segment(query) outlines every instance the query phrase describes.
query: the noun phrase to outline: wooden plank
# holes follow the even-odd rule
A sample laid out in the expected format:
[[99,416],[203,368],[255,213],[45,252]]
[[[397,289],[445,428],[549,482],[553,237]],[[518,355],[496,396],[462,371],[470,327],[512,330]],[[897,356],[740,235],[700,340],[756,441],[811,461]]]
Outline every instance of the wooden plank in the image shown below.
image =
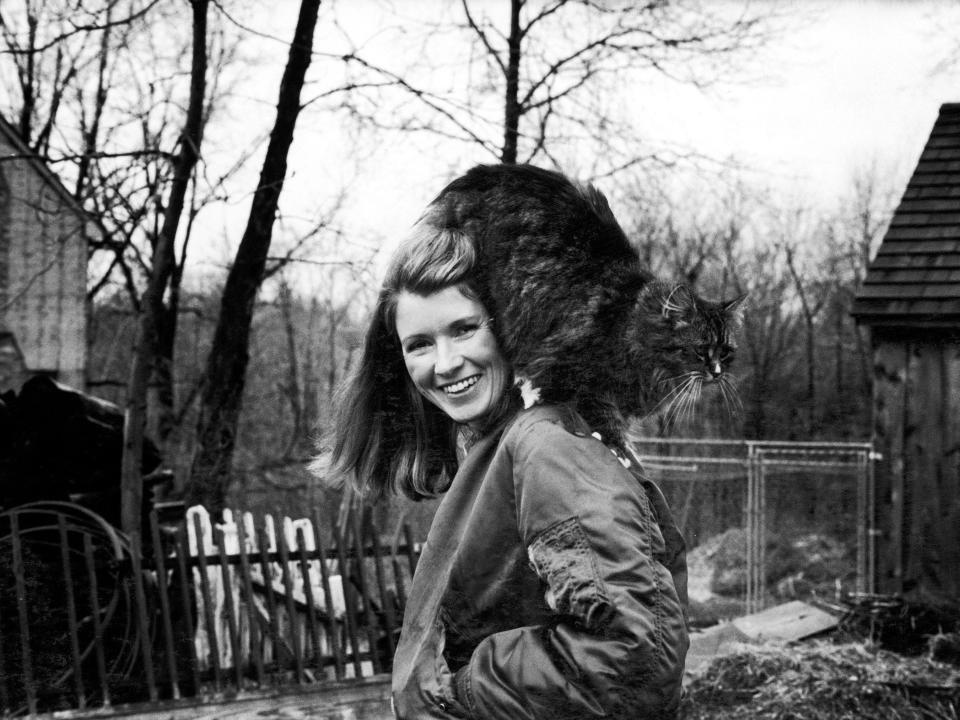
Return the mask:
[[906,395],[904,437],[904,486],[903,490],[904,522],[903,575],[904,591],[921,588],[923,581],[926,550],[924,540],[931,523],[931,501],[935,502],[936,473],[942,440],[943,412],[942,394],[943,384],[940,348],[935,343],[915,341],[908,345],[906,376]]
[[948,200],[952,199],[956,202],[960,202],[960,184],[952,186],[939,185],[923,187],[908,187],[905,191],[902,197],[903,201],[919,199],[939,199]]
[[25,573],[19,524],[19,514],[16,510],[10,513],[10,540],[12,552],[12,562],[16,594],[20,644],[21,648],[21,670],[29,714],[37,714],[37,690],[33,673],[33,660],[31,647],[29,613],[28,615]]
[[241,650],[237,612],[233,600],[233,579],[230,572],[229,564],[225,561],[226,555],[226,547],[225,534],[222,527],[217,527],[216,531],[218,535],[217,540],[221,562],[220,566],[224,595],[224,608],[227,619],[228,629],[228,639],[231,651],[234,673],[234,680],[238,690],[243,689],[243,658]]
[[348,574],[349,570],[346,561],[344,544],[348,536],[346,530],[340,532],[341,528],[335,528],[334,532],[338,565],[342,582],[345,605],[345,625],[352,652],[352,659],[355,677],[362,677],[362,672],[357,625],[357,620],[355,612],[356,604],[355,595]]
[[193,586],[191,570],[188,566],[189,553],[187,521],[185,515],[178,526],[177,538],[174,547],[176,567],[180,580],[180,599],[184,622],[184,636],[180,644],[185,652],[193,683],[194,694],[199,693],[201,685],[199,667],[194,639],[196,627],[193,604],[191,595]]
[[411,578],[415,573],[418,562],[418,557],[415,551],[412,532],[409,523],[403,523],[403,532],[406,544],[406,549],[409,565]]
[[879,338],[874,334],[874,385],[873,398],[874,442],[880,457],[875,467],[875,488],[877,524],[882,533],[878,536],[877,551],[879,592],[898,592],[902,590],[903,494],[903,429],[905,401],[906,345],[901,341]]
[[[274,688],[242,693],[237,697],[226,697],[222,695],[210,695],[192,702],[163,702],[156,705],[124,708],[125,720],[362,720],[392,720],[394,715],[391,709],[391,679],[388,674],[359,680],[319,684],[299,689],[295,692],[282,692]],[[140,710],[133,716],[133,709]],[[61,720],[67,718],[58,714]]]
[[960,133],[942,133],[930,136],[921,158],[929,152],[935,152],[939,150],[960,150]]
[[279,667],[279,658],[283,645],[280,634],[275,596],[272,581],[272,575],[268,555],[268,542],[264,525],[256,525],[256,540],[259,551],[260,564],[265,590],[265,595],[268,612],[268,628],[274,649],[275,659]]
[[960,228],[960,212],[925,212],[918,213],[897,211],[890,223],[890,228],[901,227],[905,227],[948,226]]
[[367,525],[369,529],[374,558],[376,577],[386,627],[387,645],[390,658],[394,655],[395,650],[394,633],[396,629],[396,620],[394,612],[394,599],[388,591],[386,585],[385,574],[383,566],[383,551],[378,530],[369,517]]
[[916,171],[909,181],[907,187],[909,188],[935,186],[943,186],[956,187],[960,182],[960,172],[946,173],[928,172]]
[[855,302],[854,314],[873,313],[880,313],[886,315],[901,315],[905,316],[918,315],[937,317],[952,316],[955,320],[960,314],[960,303],[956,300],[897,300],[883,299],[873,300],[859,297]]
[[172,695],[174,699],[180,698],[180,694],[176,661],[175,641],[171,618],[171,608],[168,587],[168,579],[159,529],[159,521],[155,508],[149,515],[149,520],[160,603],[165,653]]
[[88,533],[83,532],[83,549],[88,581],[92,623],[94,631],[94,652],[98,674],[100,682],[102,704],[104,708],[109,708],[111,703],[103,637],[102,609],[99,602],[97,573],[91,537]]
[[769,608],[759,612],[734,619],[732,625],[753,642],[763,642],[773,640],[790,642],[804,639],[831,629],[838,625],[838,618],[816,607],[801,601],[793,601]]
[[398,600],[398,604],[401,611],[406,607],[406,601],[407,597],[404,577],[398,549],[397,553],[391,552],[390,556],[395,586],[397,591]]
[[930,539],[931,562],[936,569],[937,579],[925,578],[926,584],[944,601],[960,597],[960,449],[960,366],[960,341],[944,342],[944,377],[946,384],[943,392],[944,412],[943,441],[939,465],[937,495],[939,499],[939,511],[936,517],[936,532]]
[[919,283],[944,284],[957,284],[960,288],[960,268],[953,269],[937,268],[908,268],[908,269],[872,267],[868,272],[864,282],[868,284],[915,284]]
[[[893,229],[888,232],[876,255],[905,254],[909,255],[928,254],[955,254],[960,253],[960,230],[956,231],[948,228],[936,228]],[[914,234],[918,237],[906,237]],[[941,233],[943,237],[935,237]]]
[[382,668],[377,647],[378,632],[376,615],[375,615],[366,576],[365,565],[364,539],[361,527],[361,513],[359,511],[353,514],[352,530],[356,543],[355,571],[361,595],[370,655],[375,673],[380,673]]
[[136,611],[136,621],[139,631],[139,643],[143,665],[143,673],[146,681],[150,702],[156,702],[159,696],[156,684],[152,656],[152,645],[151,641],[146,596],[143,584],[144,580],[144,572],[142,566],[142,544],[139,532],[135,531],[130,534],[132,573]]
[[932,148],[928,142],[927,148],[922,153],[919,159],[919,163],[936,162],[947,162],[960,160],[960,141],[954,141],[952,138],[949,143]]
[[944,253],[940,254],[928,254],[908,255],[904,254],[894,255],[879,255],[869,264],[868,275],[875,270],[908,268],[953,269],[960,269],[960,253]]
[[868,299],[960,299],[960,285],[954,284],[924,284],[920,283],[910,284],[871,283],[862,285],[857,294],[857,298]]
[[[74,678],[74,687],[76,694],[77,708],[81,710],[86,709],[86,694],[83,682],[82,671],[82,662],[80,650],[76,605],[73,582],[72,565],[68,532],[65,516],[61,513],[57,513],[57,519],[62,568],[67,612],[68,628],[70,639],[72,663]],[[0,663],[0,675],[5,671]]]
[[936,174],[955,173],[960,172],[960,160],[955,161],[935,161],[922,163],[918,164],[917,172]]
[[[11,714],[13,710],[10,704],[10,697],[7,682],[8,673],[7,668],[5,644],[2,631],[0,631],[0,714],[5,716]],[[0,630],[2,628],[2,613],[0,613]]]
[[905,197],[896,210],[896,214],[907,213],[915,214],[918,213],[955,213],[960,207],[960,200],[947,198],[943,199],[914,199]]
[[931,138],[960,135],[960,122],[955,116],[940,116],[935,122],[931,132]]
[[285,606],[288,616],[288,623],[290,634],[290,646],[292,651],[297,684],[302,684],[304,677],[304,662],[301,650],[302,645],[298,630],[297,619],[297,614],[293,599],[293,586],[290,574],[290,563],[283,517],[278,511],[277,515],[279,527],[275,527],[277,548],[281,558],[280,566],[281,572],[281,580],[283,585]]
[[329,578],[329,574],[322,535],[322,527],[319,509],[315,508],[313,515],[313,527],[315,547],[320,559],[321,580],[324,593],[327,618],[327,631],[334,662],[335,673],[337,680],[342,680],[345,675],[345,661],[341,644]]
[[262,686],[265,678],[263,659],[263,646],[259,624],[260,618],[255,604],[250,563],[246,547],[247,541],[245,523],[245,514],[235,510],[233,517],[237,518],[239,567],[241,579],[241,586],[248,612],[248,620],[250,636],[250,652],[253,659],[256,675],[257,683]]
[[211,590],[206,559],[206,549],[204,545],[204,536],[199,514],[194,514],[195,537],[197,538],[197,560],[205,627],[207,632],[210,657],[210,663],[213,675],[215,689],[219,692],[222,688],[222,682],[218,640],[213,610],[213,598]]
[[[302,527],[297,527],[296,532],[297,554],[301,576],[303,580],[304,594],[307,606],[306,611],[307,627],[312,644],[313,651],[318,677],[322,678],[325,670],[315,602],[313,591],[313,580],[306,549],[306,541]],[[306,658],[308,654],[305,648],[304,653]],[[303,646],[306,648],[306,641]]]

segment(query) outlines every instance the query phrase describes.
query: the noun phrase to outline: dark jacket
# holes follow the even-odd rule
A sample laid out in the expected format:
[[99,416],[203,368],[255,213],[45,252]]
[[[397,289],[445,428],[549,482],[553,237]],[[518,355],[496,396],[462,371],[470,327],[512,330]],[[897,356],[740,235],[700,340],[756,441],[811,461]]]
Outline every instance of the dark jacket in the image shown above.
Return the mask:
[[686,574],[683,542],[658,489],[622,462],[584,426],[578,415],[561,406],[539,406],[519,413],[506,427],[481,439],[468,453],[437,511],[414,577],[394,662],[393,695],[395,713],[400,719],[465,717],[495,720],[591,718],[670,718],[676,714],[686,649]]

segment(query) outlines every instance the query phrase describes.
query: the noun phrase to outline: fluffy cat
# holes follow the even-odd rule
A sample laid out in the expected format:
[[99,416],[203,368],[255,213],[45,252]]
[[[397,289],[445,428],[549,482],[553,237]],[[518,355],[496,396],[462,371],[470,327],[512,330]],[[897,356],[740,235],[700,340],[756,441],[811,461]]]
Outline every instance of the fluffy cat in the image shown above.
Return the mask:
[[726,371],[733,358],[732,330],[737,322],[735,309],[742,298],[718,304],[701,299],[689,287],[661,282],[646,269],[614,217],[604,196],[592,186],[576,184],[561,174],[527,165],[480,165],[450,183],[430,205],[421,221],[438,228],[463,232],[477,243],[479,282],[483,304],[492,311],[497,339],[519,378],[529,381],[545,402],[575,402],[584,419],[609,442],[622,444],[626,417],[645,415],[661,404],[671,421],[691,411],[705,382],[716,382],[729,407],[739,402]]

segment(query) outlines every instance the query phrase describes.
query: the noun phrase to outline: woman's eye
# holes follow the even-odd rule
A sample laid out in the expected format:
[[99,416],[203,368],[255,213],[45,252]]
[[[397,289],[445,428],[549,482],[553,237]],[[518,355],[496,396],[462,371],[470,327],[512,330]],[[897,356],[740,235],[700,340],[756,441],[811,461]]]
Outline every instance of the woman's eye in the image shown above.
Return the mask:
[[466,339],[473,336],[479,328],[479,325],[475,324],[464,324],[458,326],[453,329],[453,336],[458,339]]
[[409,343],[406,347],[405,352],[409,354],[421,354],[429,348],[429,343],[424,340],[417,340]]

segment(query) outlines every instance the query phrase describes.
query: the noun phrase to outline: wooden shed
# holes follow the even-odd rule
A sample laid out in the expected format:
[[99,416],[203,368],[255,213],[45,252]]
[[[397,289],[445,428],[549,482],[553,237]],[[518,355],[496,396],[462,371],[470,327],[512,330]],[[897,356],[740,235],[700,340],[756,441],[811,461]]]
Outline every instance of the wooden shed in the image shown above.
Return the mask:
[[85,384],[87,311],[86,300],[88,237],[97,232],[97,226],[47,165],[30,151],[13,127],[0,117],[0,339],[3,353],[0,392],[22,384],[27,375],[42,373],[82,390]]
[[875,447],[883,456],[876,469],[878,589],[931,601],[960,602],[960,103],[943,104],[929,138],[877,254],[856,297],[853,313],[858,322],[871,329],[874,364],[873,411]]

